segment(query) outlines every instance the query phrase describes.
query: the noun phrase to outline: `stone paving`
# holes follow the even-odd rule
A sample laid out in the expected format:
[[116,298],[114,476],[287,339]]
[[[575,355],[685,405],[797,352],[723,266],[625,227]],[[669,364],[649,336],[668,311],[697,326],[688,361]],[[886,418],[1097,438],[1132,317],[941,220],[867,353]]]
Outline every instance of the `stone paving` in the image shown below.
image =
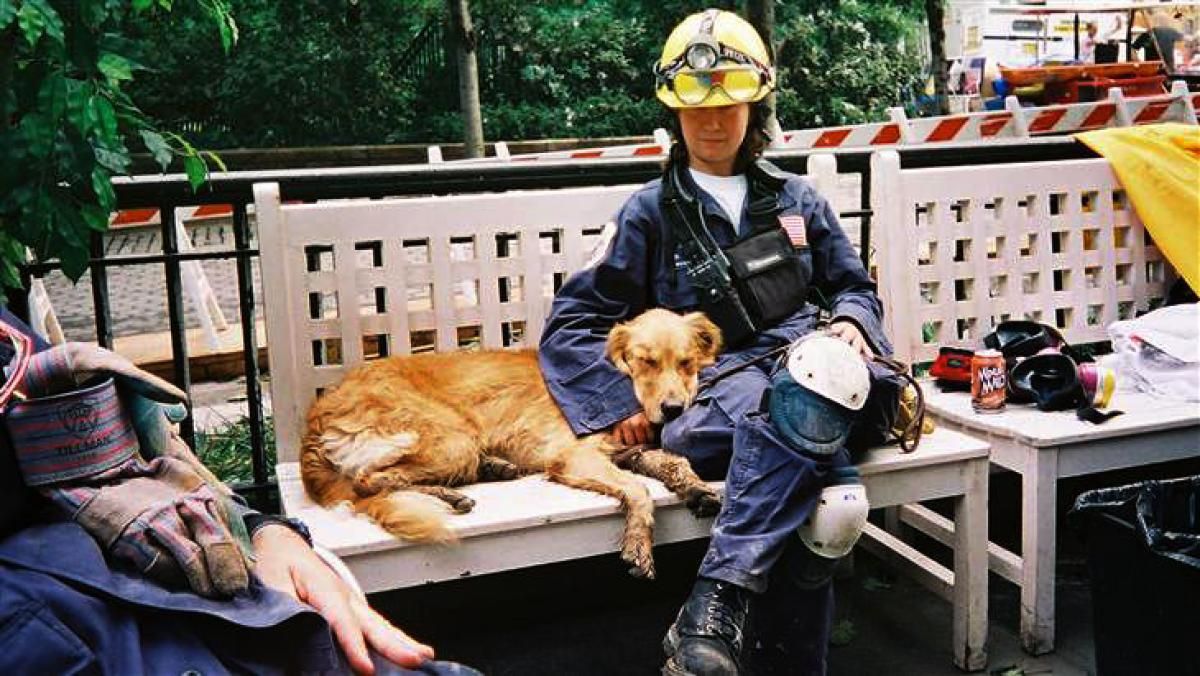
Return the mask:
[[[108,284],[114,337],[163,332],[169,330],[164,264],[155,263],[108,268]],[[94,309],[89,271],[75,285],[58,271],[46,275],[44,283],[65,335],[71,340],[95,340]],[[239,320],[238,287],[235,260],[200,261],[227,321],[236,324]],[[117,230],[105,234],[106,256],[162,253],[161,231],[158,225]],[[235,250],[232,226],[228,219],[215,219],[187,226],[196,251]],[[200,327],[200,320],[193,302],[184,294],[186,326],[190,328]],[[253,280],[257,304],[256,317],[261,318],[261,285],[257,259],[253,259]],[[252,222],[252,247],[256,247]]]

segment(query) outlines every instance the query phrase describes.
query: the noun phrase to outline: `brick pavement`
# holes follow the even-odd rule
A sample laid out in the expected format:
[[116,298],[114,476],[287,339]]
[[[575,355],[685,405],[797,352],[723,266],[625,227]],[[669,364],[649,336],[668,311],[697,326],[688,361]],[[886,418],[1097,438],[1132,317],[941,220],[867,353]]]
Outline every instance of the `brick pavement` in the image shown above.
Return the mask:
[[[168,319],[164,265],[158,263],[108,268],[108,285],[114,336],[119,337],[168,331]],[[43,281],[66,336],[72,340],[95,340],[95,334],[90,271],[74,285],[58,271],[47,274]],[[240,318],[236,269],[234,259],[200,262],[227,321],[237,323]],[[161,253],[161,230],[157,225],[111,231],[105,234],[106,256]],[[232,224],[225,218],[187,225],[195,249],[199,251],[219,250],[234,251]],[[195,307],[185,293],[184,300],[186,326],[190,328],[200,327],[200,321]],[[261,318],[261,287],[258,263],[254,259],[253,280],[257,302],[256,317]],[[258,246],[253,239],[253,221],[251,246]]]

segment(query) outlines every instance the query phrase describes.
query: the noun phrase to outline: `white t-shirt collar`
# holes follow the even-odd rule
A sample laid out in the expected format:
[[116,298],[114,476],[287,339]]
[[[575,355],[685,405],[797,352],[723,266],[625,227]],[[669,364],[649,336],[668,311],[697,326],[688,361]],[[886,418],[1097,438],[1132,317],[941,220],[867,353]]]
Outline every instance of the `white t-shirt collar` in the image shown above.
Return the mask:
[[745,174],[738,174],[731,176],[716,176],[704,173],[689,167],[689,172],[697,186],[713,197],[721,207],[731,224],[738,230],[748,191],[748,182]]

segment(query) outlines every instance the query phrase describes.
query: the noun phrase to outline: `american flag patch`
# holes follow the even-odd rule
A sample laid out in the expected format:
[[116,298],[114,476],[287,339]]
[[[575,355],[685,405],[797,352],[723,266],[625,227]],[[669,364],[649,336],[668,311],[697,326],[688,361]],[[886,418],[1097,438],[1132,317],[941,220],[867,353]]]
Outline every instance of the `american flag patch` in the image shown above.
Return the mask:
[[807,246],[807,240],[804,218],[799,215],[780,215],[779,220],[780,225],[785,231],[794,247],[798,247]]

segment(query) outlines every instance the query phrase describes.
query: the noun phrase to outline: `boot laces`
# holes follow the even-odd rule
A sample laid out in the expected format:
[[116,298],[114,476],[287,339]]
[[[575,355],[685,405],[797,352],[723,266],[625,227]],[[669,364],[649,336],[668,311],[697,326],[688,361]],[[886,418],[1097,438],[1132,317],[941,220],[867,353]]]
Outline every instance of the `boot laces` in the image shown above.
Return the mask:
[[734,593],[735,589],[729,585],[718,583],[713,591],[711,601],[706,608],[704,624],[706,632],[713,634],[727,641],[736,650],[740,649],[742,638],[742,628],[745,618],[745,609],[741,599]]

